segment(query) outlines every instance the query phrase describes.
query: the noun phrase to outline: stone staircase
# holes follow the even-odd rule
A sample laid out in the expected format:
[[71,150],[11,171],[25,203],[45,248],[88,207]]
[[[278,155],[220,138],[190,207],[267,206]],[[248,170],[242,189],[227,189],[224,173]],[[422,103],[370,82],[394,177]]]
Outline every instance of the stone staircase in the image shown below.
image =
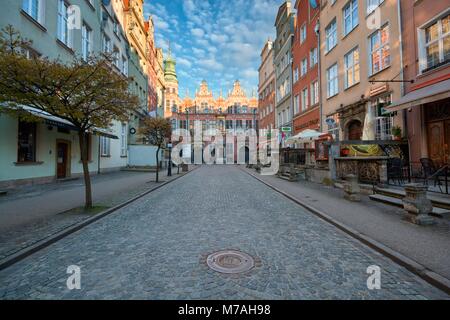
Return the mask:
[[[383,203],[394,206],[403,208],[403,204],[402,200],[406,195],[404,190],[397,188],[386,188],[374,187],[374,194],[369,196],[371,200]],[[439,217],[450,217],[450,196],[446,195],[440,195],[428,193],[427,197],[431,200],[433,207],[432,215]]]

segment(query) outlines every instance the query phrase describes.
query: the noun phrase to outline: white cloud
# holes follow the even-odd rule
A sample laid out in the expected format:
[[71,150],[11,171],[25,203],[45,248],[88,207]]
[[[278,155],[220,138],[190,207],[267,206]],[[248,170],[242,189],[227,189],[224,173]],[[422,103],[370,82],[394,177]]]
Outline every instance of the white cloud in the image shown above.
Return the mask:
[[196,37],[198,38],[202,38],[203,37],[205,33],[202,29],[198,28],[194,28],[191,30],[191,34]]

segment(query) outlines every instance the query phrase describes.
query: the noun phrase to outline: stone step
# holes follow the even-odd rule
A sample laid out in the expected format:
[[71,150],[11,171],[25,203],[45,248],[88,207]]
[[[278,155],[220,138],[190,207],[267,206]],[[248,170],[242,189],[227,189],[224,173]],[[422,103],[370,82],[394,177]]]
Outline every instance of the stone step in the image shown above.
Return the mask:
[[[371,200],[379,202],[398,207],[403,208],[403,204],[402,199],[400,199],[396,197],[391,197],[384,195],[378,194],[374,194],[376,195],[370,195],[369,197]],[[450,216],[450,210],[436,207],[433,207],[432,215],[439,217]]]
[[[435,207],[446,209],[450,210],[450,196],[444,196],[446,195],[439,196],[431,194],[433,193],[428,192],[427,196]],[[375,187],[375,193],[394,198],[402,199],[404,198],[406,194],[404,190],[400,189],[388,188],[383,188]]]

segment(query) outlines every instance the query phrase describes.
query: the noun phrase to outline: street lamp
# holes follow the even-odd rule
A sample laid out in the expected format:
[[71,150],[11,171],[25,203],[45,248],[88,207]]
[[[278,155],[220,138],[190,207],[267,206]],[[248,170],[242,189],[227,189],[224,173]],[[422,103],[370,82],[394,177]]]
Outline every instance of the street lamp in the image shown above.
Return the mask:
[[167,176],[172,176],[172,161],[171,154],[172,148],[172,144],[170,141],[167,146],[169,151],[168,172]]

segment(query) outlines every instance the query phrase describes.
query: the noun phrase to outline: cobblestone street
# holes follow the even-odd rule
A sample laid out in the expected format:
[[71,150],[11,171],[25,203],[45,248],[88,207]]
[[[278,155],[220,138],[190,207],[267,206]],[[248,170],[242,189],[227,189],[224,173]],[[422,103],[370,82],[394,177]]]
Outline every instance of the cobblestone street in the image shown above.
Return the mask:
[[[385,257],[360,243],[248,175],[235,166],[204,166],[125,207],[0,272],[0,299],[259,299],[448,299],[447,295]],[[251,271],[240,275],[225,275],[209,269],[205,261],[207,254],[226,249],[233,249],[245,252],[260,261]],[[66,271],[69,265],[78,265],[81,269],[81,290],[68,290],[66,284],[68,275]],[[381,267],[381,290],[367,289],[367,268],[372,265]]]

